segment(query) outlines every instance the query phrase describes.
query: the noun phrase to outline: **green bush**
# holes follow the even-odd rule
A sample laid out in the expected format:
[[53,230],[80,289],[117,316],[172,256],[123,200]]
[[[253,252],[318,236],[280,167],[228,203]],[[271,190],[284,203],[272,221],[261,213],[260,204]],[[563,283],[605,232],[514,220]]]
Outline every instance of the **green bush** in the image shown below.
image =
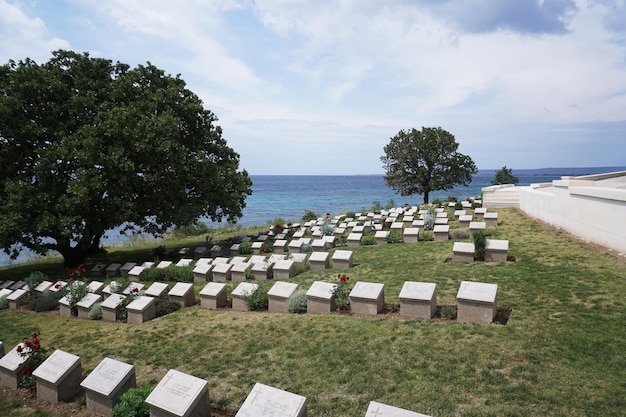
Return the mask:
[[146,269],[141,273],[140,278],[142,281],[157,282],[169,281],[184,282],[193,282],[193,272],[194,266],[192,265],[182,267],[180,266],[171,265],[165,268],[150,268]]
[[274,250],[274,245],[273,241],[269,240],[267,240],[261,244],[261,253],[265,253],[264,254],[268,253],[272,253]]
[[39,271],[33,271],[23,280],[28,284],[30,296],[31,295],[35,295],[36,292],[35,289],[38,285],[47,279],[47,277],[43,272]]
[[450,231],[450,238],[454,240],[467,239],[470,237],[469,232],[465,229],[454,229]]
[[355,216],[355,212],[353,211],[348,211],[347,213],[346,211],[345,217],[348,218],[354,218]]
[[88,315],[89,319],[94,320],[98,320],[102,319],[102,313],[101,302],[97,302],[91,307],[89,312]]
[[250,294],[245,295],[242,297],[248,308],[252,311],[267,310],[268,306],[268,288],[263,284],[259,284],[256,290]]
[[363,235],[359,244],[363,246],[376,245],[376,240],[374,235]]
[[287,302],[287,307],[289,312],[298,314],[307,312],[307,298],[306,293],[307,291],[303,289],[299,289],[294,292],[289,298]]
[[309,209],[307,209],[306,208],[305,213],[301,218],[302,222],[306,222],[314,220],[317,220],[320,216],[320,215]]
[[145,400],[153,390],[153,387],[149,385],[142,386],[130,389],[121,395],[119,402],[112,410],[112,417],[150,417],[150,410],[148,406],[145,402]]
[[[391,244],[402,243],[404,242],[403,238],[403,234],[400,232],[395,230],[391,230],[387,236],[387,243]],[[375,238],[374,241],[375,243]]]
[[479,230],[472,233],[472,237],[474,242],[475,250],[475,254],[476,260],[480,261],[484,261],[485,257],[486,234],[484,230]]
[[434,233],[433,231],[423,230],[419,235],[419,240],[426,241],[433,241],[434,239]]
[[181,308],[180,304],[174,301],[168,299],[166,300],[161,300],[158,304],[156,310],[156,317],[160,317],[177,311]]
[[208,234],[212,231],[206,224],[200,221],[187,225],[177,226],[171,231],[172,235],[176,238],[182,238],[203,235]]
[[463,208],[462,202],[458,201],[455,204],[455,210],[462,210]]
[[60,290],[56,292],[47,292],[39,296],[33,298],[28,305],[29,309],[36,312],[49,311],[57,309],[59,306],[59,301],[63,296]]
[[295,271],[294,270],[295,275],[299,275],[308,271],[310,267],[310,265],[308,261],[303,261],[305,262],[296,262],[294,263]]
[[250,242],[241,242],[239,246],[239,253],[243,255],[252,254],[252,243]]
[[3,295],[5,296],[0,297],[0,310],[8,308],[8,301],[7,299],[8,295]]

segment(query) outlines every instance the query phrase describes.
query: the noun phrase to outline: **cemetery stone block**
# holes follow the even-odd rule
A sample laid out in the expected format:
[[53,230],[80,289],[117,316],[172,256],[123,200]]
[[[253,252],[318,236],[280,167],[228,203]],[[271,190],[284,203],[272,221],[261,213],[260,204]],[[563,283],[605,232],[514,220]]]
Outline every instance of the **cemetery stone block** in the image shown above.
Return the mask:
[[434,234],[434,240],[437,241],[447,241],[449,238],[449,225],[435,225],[433,230]]
[[195,304],[195,297],[193,285],[194,284],[188,283],[177,282],[168,293],[170,300],[179,303],[183,308],[191,306]]
[[475,247],[474,243],[466,242],[460,242],[456,241],[458,242],[454,242],[453,249],[453,257],[452,262],[473,262],[475,255]]
[[16,310],[26,298],[28,291],[27,291],[23,289],[17,289],[7,296],[8,306],[9,304],[9,309],[14,310]]
[[409,227],[405,229],[403,235],[404,239],[404,243],[417,243],[419,239],[419,228]]
[[200,307],[207,309],[216,309],[225,307],[227,304],[227,299],[226,284],[222,283],[209,282],[200,292]]
[[22,342],[5,355],[0,358],[0,385],[7,387],[17,389],[22,379],[22,371],[25,366],[26,358],[21,356],[17,350],[19,346],[22,350],[26,346]]
[[106,357],[98,365],[81,383],[81,387],[85,389],[86,395],[86,408],[95,413],[107,417],[112,417],[112,410],[119,401],[119,399],[123,393],[136,386],[136,379],[134,366]]
[[273,275],[274,279],[289,279],[295,276],[295,262],[290,259],[285,259],[278,262],[274,264],[273,269]]
[[210,412],[208,382],[199,378],[171,369],[166,375],[157,385],[145,401],[149,405],[151,417],[210,417]]
[[330,260],[329,253],[325,252],[312,252],[309,258],[310,269],[326,269],[330,267]]
[[94,305],[102,300],[102,296],[98,294],[92,293],[88,293],[76,304],[78,316],[79,318],[88,319],[90,310]]
[[396,407],[390,406],[379,402],[371,401],[366,412],[365,417],[430,417],[423,414],[410,411]]
[[101,304],[102,316],[102,321],[115,322],[119,315],[122,302],[125,298],[125,296],[118,294],[114,293],[107,297]]
[[349,295],[351,312],[357,315],[375,315],[381,312],[384,308],[384,284],[380,283],[363,282],[359,281],[354,286]]
[[346,250],[336,250],[332,256],[333,268],[341,269],[350,268],[353,266],[353,252]]
[[259,287],[260,285],[246,282],[242,282],[231,292],[232,300],[232,309],[236,311],[250,311],[245,301],[243,298],[255,292]]
[[497,293],[498,285],[496,284],[462,281],[457,294],[457,302],[458,308],[457,321],[461,322],[482,323],[491,323],[495,317],[497,310]]
[[400,315],[403,317],[408,317],[426,319],[430,319],[435,315],[437,307],[436,290],[436,283],[416,282],[406,281],[403,286],[399,295],[400,303]]
[[235,417],[307,417],[307,400],[305,397],[259,383],[257,382],[242,405]]
[[506,262],[508,258],[508,251],[509,241],[505,240],[487,239],[485,242],[485,262]]
[[64,401],[68,401],[80,392],[80,383],[82,380],[82,370],[81,361],[78,356],[57,349],[42,363],[35,370],[32,375],[36,380],[36,384],[37,398],[53,403]]
[[218,281],[222,282],[231,280],[232,273],[231,270],[233,265],[229,263],[219,263],[213,265],[212,273],[213,281]]
[[287,303],[289,298],[298,288],[298,284],[293,283],[289,282],[284,282],[280,281],[276,282],[268,292],[268,312],[281,312],[285,313],[288,312],[288,308]]
[[132,324],[139,324],[154,319],[156,316],[156,308],[157,304],[155,298],[148,296],[138,296],[127,305],[127,323]]
[[336,310],[336,301],[333,296],[333,292],[337,285],[335,284],[319,281],[315,281],[306,293],[307,299],[307,313],[329,313]]

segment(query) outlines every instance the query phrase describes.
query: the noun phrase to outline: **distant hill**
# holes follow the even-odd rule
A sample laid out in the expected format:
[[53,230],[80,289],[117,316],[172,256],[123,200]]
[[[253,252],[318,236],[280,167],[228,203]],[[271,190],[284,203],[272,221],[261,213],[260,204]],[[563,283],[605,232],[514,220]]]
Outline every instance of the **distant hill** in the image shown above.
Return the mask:
[[[556,168],[524,169],[513,169],[512,171],[514,175],[519,176],[577,176],[588,175],[611,172],[622,171],[626,171],[626,166],[620,167],[592,167]],[[479,176],[488,176],[493,177],[499,169],[480,169],[476,175]]]

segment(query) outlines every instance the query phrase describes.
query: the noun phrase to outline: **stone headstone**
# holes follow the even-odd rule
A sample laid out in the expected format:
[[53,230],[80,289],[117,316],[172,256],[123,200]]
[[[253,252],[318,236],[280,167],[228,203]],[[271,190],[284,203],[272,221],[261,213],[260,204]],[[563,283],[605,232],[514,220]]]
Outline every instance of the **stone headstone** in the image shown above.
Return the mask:
[[157,269],[164,269],[172,265],[173,263],[172,261],[162,260],[164,261],[160,261],[156,266]]
[[400,315],[404,317],[408,317],[426,319],[432,318],[435,314],[437,309],[436,288],[436,283],[418,282],[406,281],[403,286],[399,295],[400,303]]
[[80,392],[80,383],[82,379],[81,359],[77,356],[57,349],[43,362],[34,370],[32,374],[36,381],[37,398],[50,402],[55,403],[62,401],[67,401],[71,399]]
[[461,229],[465,229],[469,228],[469,225],[473,218],[473,216],[471,215],[460,215],[459,218],[459,228]]
[[128,276],[129,271],[134,268],[137,264],[133,262],[127,262],[120,268],[120,272],[121,276]]
[[309,257],[309,265],[312,270],[317,269],[325,269],[330,268],[330,257],[328,252],[313,251]]
[[131,282],[122,292],[122,294],[127,295],[132,294],[130,293],[136,294],[143,290],[145,286],[145,284],[136,282]]
[[107,417],[112,417],[112,410],[119,401],[120,396],[129,389],[136,387],[136,379],[134,366],[106,357],[98,365],[80,384],[85,390],[86,394],[86,407],[95,413]]
[[247,262],[239,262],[241,263],[236,263],[232,265],[231,272],[231,281],[244,281],[247,279],[246,275],[248,270],[252,269],[252,264]]
[[276,282],[268,292],[268,312],[279,312],[288,313],[288,300],[291,296],[298,288],[299,286],[295,283],[279,281],[280,282]]
[[150,407],[151,416],[166,417],[210,417],[210,412],[208,382],[199,378],[171,369],[157,385],[144,402]]
[[156,316],[156,300],[154,297],[146,296],[138,296],[127,305],[127,323],[132,324],[139,324],[154,319]]
[[356,247],[360,245],[360,242],[363,235],[362,233],[351,232],[347,237],[347,246],[350,247]]
[[57,281],[50,288],[49,286],[49,291],[52,292],[57,292],[64,288],[67,284],[67,282],[65,281]]
[[259,383],[256,383],[236,415],[236,417],[307,417],[307,400],[305,397],[282,390]]
[[485,244],[485,262],[506,262],[508,258],[508,252],[509,242],[508,240],[486,239]]
[[98,294],[92,293],[88,293],[79,301],[76,304],[78,316],[79,318],[88,319],[90,310],[94,305],[102,300],[102,296]]
[[375,315],[381,312],[384,308],[384,284],[358,281],[354,286],[349,295],[351,312],[357,315]]
[[252,255],[248,260],[248,262],[253,263],[265,262],[266,261],[266,257],[262,255]]
[[433,230],[434,238],[435,241],[447,241],[449,238],[449,225],[435,225]]
[[5,289],[0,289],[0,297],[8,297],[13,291],[7,288],[3,288]]
[[177,267],[185,267],[189,266],[193,264],[193,259],[187,258],[181,258],[176,264]]
[[236,311],[248,311],[249,309],[243,298],[253,293],[258,289],[259,286],[260,285],[246,282],[242,282],[231,292],[232,300],[232,309]]
[[350,268],[353,266],[353,252],[346,250],[337,250],[333,253],[332,258],[333,268],[337,269],[341,269]]
[[405,228],[403,234],[403,238],[405,243],[417,243],[419,239],[419,228],[410,227],[406,227],[408,228]]
[[10,289],[14,290],[25,289],[25,288],[27,285],[25,281],[24,281],[21,280],[14,283],[10,286]]
[[195,266],[192,272],[194,276],[194,282],[204,282],[208,281],[211,276],[211,271],[215,265],[208,263],[200,263]]
[[200,304],[201,308],[211,309],[224,308],[227,304],[227,299],[226,284],[222,283],[210,282],[201,290],[199,294],[201,299]]
[[122,265],[118,263],[111,263],[106,269],[106,276],[109,277],[115,277],[120,275],[120,271]]
[[92,267],[90,271],[90,276],[96,277],[100,277],[105,276],[106,272],[106,264],[102,263],[98,263]]
[[27,291],[23,289],[17,289],[7,296],[8,306],[9,304],[9,309],[13,310],[17,309],[26,298],[28,291]]
[[252,269],[253,276],[255,280],[266,280],[268,277],[268,269],[270,264],[268,262],[262,261],[264,262],[257,262],[253,264]]
[[478,220],[482,220],[484,219],[484,215],[487,211],[487,209],[485,208],[479,207],[474,209],[474,215]]
[[371,401],[366,412],[365,417],[429,417],[429,416],[399,408],[373,401]]
[[70,306],[70,302],[68,297],[66,296],[65,296],[59,299],[59,313],[60,317],[71,317],[72,315],[72,310]]
[[486,227],[495,227],[497,226],[498,218],[498,213],[496,212],[485,212],[483,216],[483,220],[485,221],[486,225]]
[[7,387],[17,389],[22,379],[22,370],[25,366],[26,358],[21,356],[18,352],[18,347],[23,350],[25,347],[24,343],[20,343],[5,355],[0,358],[0,385]]
[[49,289],[49,288],[54,284],[50,281],[45,280],[43,281],[35,287],[35,291],[39,293],[42,293]]
[[106,298],[101,304],[102,316],[103,321],[115,322],[120,312],[121,304],[126,297],[124,295],[113,293]]
[[193,285],[194,284],[188,283],[177,282],[168,293],[170,300],[179,303],[183,308],[191,306],[195,304],[195,297]]
[[453,249],[453,255],[452,262],[473,262],[475,254],[475,247],[474,243],[468,242],[462,242],[456,241],[458,242],[454,242]]
[[457,317],[457,321],[461,322],[484,323],[490,323],[494,320],[497,310],[497,296],[498,284],[462,281],[457,294],[457,304],[458,308]]
[[163,298],[166,294],[169,289],[169,288],[168,284],[159,282],[154,282],[148,289],[144,292],[144,296],[145,295],[157,298]]
[[104,283],[99,281],[93,281],[89,283],[87,288],[89,292],[101,295],[103,291],[104,287]]
[[273,275],[274,279],[289,279],[295,276],[295,262],[290,259],[287,259],[276,262],[273,267]]
[[225,282],[231,280],[232,274],[232,270],[233,264],[227,263],[217,263],[219,264],[214,264],[213,268],[211,272],[212,273],[213,281]]
[[336,301],[333,296],[333,292],[337,285],[335,284],[319,281],[315,281],[307,291],[306,295],[307,297],[307,313],[329,313],[336,310]]

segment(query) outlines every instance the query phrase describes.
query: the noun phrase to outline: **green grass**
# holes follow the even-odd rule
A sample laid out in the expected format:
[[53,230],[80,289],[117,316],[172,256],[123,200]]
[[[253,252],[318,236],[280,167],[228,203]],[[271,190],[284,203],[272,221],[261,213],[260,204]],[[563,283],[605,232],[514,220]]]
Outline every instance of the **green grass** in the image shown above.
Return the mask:
[[[397,303],[400,290],[406,280],[436,282],[438,304],[453,304],[462,279],[499,284],[498,305],[513,308],[507,326],[467,324],[440,320],[402,320],[396,315],[362,318],[346,315],[271,314],[266,312],[207,311],[194,306],[138,326],[72,319],[25,312],[0,311],[0,339],[10,348],[35,328],[42,331],[41,343],[79,355],[86,373],[92,370],[106,355],[136,365],[138,384],[157,383],[171,367],[209,381],[212,405],[237,410],[256,381],[308,397],[310,416],[363,416],[371,399],[433,416],[610,416],[626,415],[626,339],[623,332],[626,319],[625,258],[533,221],[514,209],[499,210],[500,226],[488,230],[491,238],[508,239],[515,263],[445,263],[452,255],[452,241],[353,247],[356,266],[349,270],[315,270],[299,275],[293,280],[306,290],[314,280],[335,280],[339,271],[350,275],[349,287],[358,281],[384,282],[386,303]],[[136,261],[150,249],[123,248],[107,255],[109,259]],[[19,276],[25,267],[17,266],[1,270]],[[228,283],[229,294],[238,283]],[[197,293],[204,284],[195,283]],[[8,411],[2,415],[19,416]]]

